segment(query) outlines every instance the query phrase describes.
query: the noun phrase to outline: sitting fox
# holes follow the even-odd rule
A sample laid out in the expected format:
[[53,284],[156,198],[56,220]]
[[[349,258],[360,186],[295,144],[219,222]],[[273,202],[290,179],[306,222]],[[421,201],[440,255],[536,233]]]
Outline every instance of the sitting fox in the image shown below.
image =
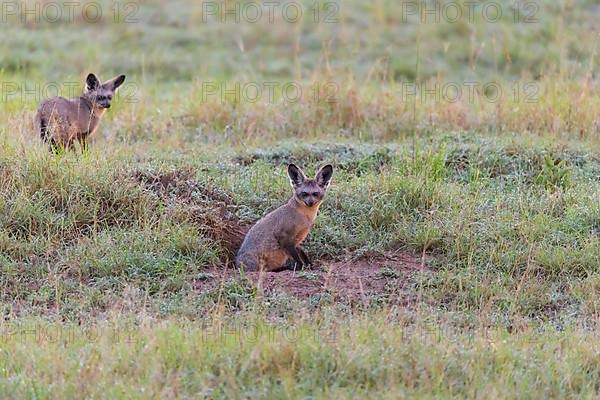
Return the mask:
[[294,164],[289,164],[288,173],[294,194],[292,198],[284,205],[273,211],[258,221],[248,232],[236,257],[236,266],[247,271],[256,271],[275,272],[284,270],[286,262],[290,256],[299,268],[310,265],[310,260],[300,245],[308,235],[315,221],[318,211],[331,180],[333,173],[333,168],[330,164],[321,168],[314,179],[307,179],[303,171]]
[[125,82],[125,75],[121,75],[102,84],[94,74],[88,74],[86,81],[85,90],[82,96],[70,100],[63,97],[56,97],[45,100],[39,106],[35,120],[36,127],[43,141],[49,144],[52,150],[56,150],[60,148],[73,150],[75,141],[79,142],[84,152],[87,147],[87,138],[97,130],[100,120],[108,108],[110,108],[112,99],[117,90]]

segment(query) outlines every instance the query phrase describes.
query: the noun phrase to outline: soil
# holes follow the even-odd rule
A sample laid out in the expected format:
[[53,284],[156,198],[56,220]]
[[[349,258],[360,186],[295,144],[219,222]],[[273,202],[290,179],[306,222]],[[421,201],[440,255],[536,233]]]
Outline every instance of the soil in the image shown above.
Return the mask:
[[[422,262],[421,258],[409,253],[401,253],[386,257],[378,257],[348,261],[328,261],[317,267],[300,271],[266,272],[246,272],[245,275],[258,293],[269,295],[282,292],[300,299],[317,299],[321,296],[328,296],[338,301],[355,303],[360,302],[364,303],[374,300],[384,300],[388,303],[399,304],[405,304],[409,302],[405,289],[410,282],[412,275],[426,267]],[[199,291],[212,290],[231,280],[240,279],[240,273],[231,267],[226,269],[213,269],[204,275],[206,279],[196,281],[195,286]]]

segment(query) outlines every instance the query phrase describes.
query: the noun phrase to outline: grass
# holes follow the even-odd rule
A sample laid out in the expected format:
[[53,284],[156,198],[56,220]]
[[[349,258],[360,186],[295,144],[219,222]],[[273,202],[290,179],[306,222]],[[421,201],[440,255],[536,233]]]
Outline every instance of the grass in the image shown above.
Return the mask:
[[[75,309],[83,314],[102,312],[125,286],[141,287],[151,298],[196,292],[188,283],[209,267],[220,267],[226,260],[228,244],[207,231],[217,199],[206,197],[206,190],[223,193],[228,202],[225,214],[233,224],[250,223],[286,200],[289,195],[283,164],[294,161],[314,170],[327,159],[336,166],[336,179],[306,247],[315,258],[342,259],[341,249],[355,257],[401,251],[431,254],[425,294],[428,302],[455,312],[477,315],[484,303],[503,325],[515,318],[555,322],[595,320],[596,292],[584,289],[597,280],[599,263],[598,230],[600,219],[597,174],[600,162],[595,154],[575,145],[567,148],[538,140],[494,138],[469,134],[451,134],[384,145],[326,144],[283,144],[267,149],[246,149],[215,160],[199,154],[181,155],[175,163],[144,161],[128,164],[126,168],[94,156],[84,162],[71,154],[59,160],[36,149],[37,158],[28,163],[7,161],[0,213],[4,277],[4,300],[64,311]],[[161,177],[180,171],[194,171],[174,192],[158,194],[139,183],[132,171],[149,171]],[[82,301],[98,291],[106,293],[100,303]]]
[[[341,3],[337,23],[262,21],[256,24],[203,22],[201,3],[151,1],[140,3],[136,23],[125,23],[125,8],[115,22],[108,4],[99,3],[105,12],[101,21],[25,22],[9,15],[0,49],[1,108],[0,113],[0,294],[3,314],[0,371],[0,396],[8,398],[321,398],[342,397],[594,398],[598,396],[597,339],[600,279],[600,171],[597,63],[597,5],[590,1],[538,1],[537,24],[515,23],[509,11],[495,24],[476,16],[473,23],[420,23],[415,15],[404,22],[401,4],[385,0],[365,4],[352,0]],[[392,260],[410,254],[422,262],[421,269],[398,270],[391,261],[381,261],[376,277],[386,282],[386,296],[376,294],[357,302],[343,301],[328,289],[300,299],[282,289],[263,293],[243,273],[224,279],[242,229],[284,202],[291,195],[284,165],[295,162],[312,174],[324,163],[334,164],[334,181],[304,248],[319,265],[368,259]],[[51,155],[32,132],[31,117],[43,92],[25,94],[24,89],[59,81],[65,96],[68,82],[79,82],[92,70],[104,78],[126,72],[128,83],[103,121],[88,154]],[[279,82],[273,100],[207,96],[206,83],[230,87],[252,83]],[[465,93],[457,102],[421,95],[423,88],[477,82],[472,100]],[[328,273],[322,269],[296,272],[300,282],[311,286]],[[304,94],[297,102],[286,101],[281,86],[294,81]],[[504,95],[493,102],[494,89],[483,87],[494,80]],[[407,84],[420,86],[421,92],[407,96]],[[252,341],[255,327],[266,334]],[[219,279],[215,287],[201,285]]]
[[[367,319],[355,318],[339,322],[332,327],[329,322],[298,321],[294,323],[268,324],[261,320],[206,323],[202,325],[169,321],[134,324],[119,321],[88,326],[62,326],[63,330],[57,330],[53,324],[30,321],[21,326],[11,326],[3,345],[2,374],[4,396],[45,398],[106,397],[113,398],[216,397],[241,398],[246,397],[315,398],[376,396],[380,398],[414,397],[480,397],[499,398],[569,397],[592,398],[598,395],[597,343],[593,335],[576,332],[524,332],[519,335],[488,329],[468,333],[446,326],[442,328],[431,323],[388,325],[382,316],[374,315]],[[21,340],[23,335],[33,335],[38,333],[44,346],[31,346]],[[94,385],[85,384],[93,379]]]

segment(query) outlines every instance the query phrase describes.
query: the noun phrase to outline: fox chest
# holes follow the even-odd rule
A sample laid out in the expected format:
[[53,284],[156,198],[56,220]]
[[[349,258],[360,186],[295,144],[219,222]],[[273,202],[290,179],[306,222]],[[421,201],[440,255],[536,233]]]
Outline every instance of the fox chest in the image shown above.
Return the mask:
[[298,230],[294,238],[294,242],[295,246],[299,245],[305,240],[309,233],[312,227],[312,221],[310,224]]

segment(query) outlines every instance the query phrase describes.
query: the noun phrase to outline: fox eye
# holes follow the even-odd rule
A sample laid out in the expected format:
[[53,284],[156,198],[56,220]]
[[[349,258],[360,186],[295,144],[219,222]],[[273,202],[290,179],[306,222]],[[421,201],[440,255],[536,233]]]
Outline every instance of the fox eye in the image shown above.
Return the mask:
[[308,193],[306,192],[301,192],[301,196],[303,197],[307,197],[308,195]]
[[318,197],[319,195],[319,193],[318,192],[314,192],[311,194],[315,197]]

